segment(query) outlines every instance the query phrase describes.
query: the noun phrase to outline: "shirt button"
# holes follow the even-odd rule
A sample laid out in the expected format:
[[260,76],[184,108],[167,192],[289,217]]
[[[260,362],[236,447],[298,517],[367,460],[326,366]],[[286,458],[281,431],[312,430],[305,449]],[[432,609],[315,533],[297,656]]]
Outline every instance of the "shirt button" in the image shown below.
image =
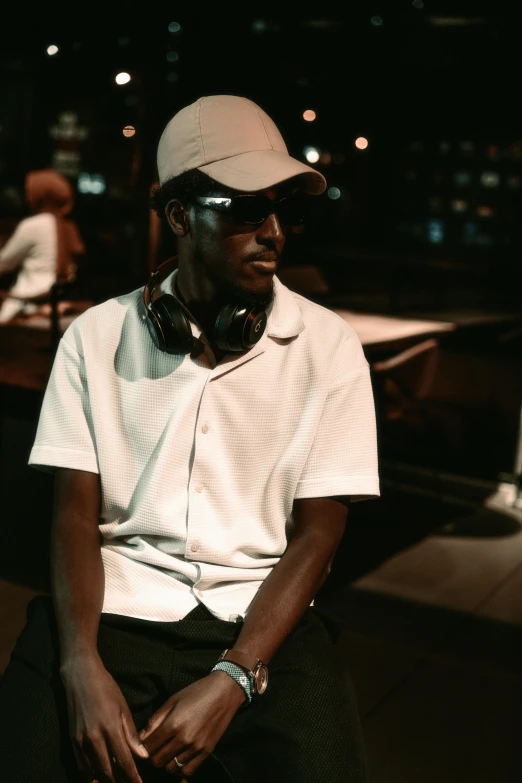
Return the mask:
[[203,486],[201,485],[197,485],[196,490],[199,494],[200,493],[203,491]]
[[193,543],[190,548],[192,552],[196,552],[198,549],[198,545],[195,543]]
[[206,434],[208,431],[208,427],[205,423],[205,425],[203,425],[201,429],[202,429],[202,432]]

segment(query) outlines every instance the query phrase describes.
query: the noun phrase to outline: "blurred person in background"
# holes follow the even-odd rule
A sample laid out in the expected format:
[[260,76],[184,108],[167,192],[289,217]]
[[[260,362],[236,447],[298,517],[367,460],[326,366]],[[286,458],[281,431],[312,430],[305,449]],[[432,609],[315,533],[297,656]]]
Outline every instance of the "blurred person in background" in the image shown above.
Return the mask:
[[139,782],[167,780],[165,773],[207,782],[366,783],[365,754],[355,695],[327,627],[313,605],[344,532],[350,503],[379,495],[375,416],[369,368],[357,335],[342,318],[285,287],[275,274],[288,234],[304,222],[308,201],[326,190],[324,175],[289,155],[284,140],[271,118],[250,99],[214,94],[181,109],[168,124],[158,144],[159,186],[152,205],[176,238],[177,264],[163,263],[145,286],[90,308],[73,322],[61,339],[44,400],[29,464],[55,474],[55,506],[51,539],[51,596],[38,596],[29,603],[27,624],[18,640],[0,686],[0,760],[8,783],[73,783],[81,770],[87,780]]
[[22,218],[25,217],[26,211],[25,199],[20,189],[11,184],[6,184],[0,191],[0,250],[11,236]]
[[31,300],[48,295],[56,282],[71,282],[76,276],[76,258],[86,251],[76,223],[67,217],[74,205],[74,194],[70,182],[57,171],[49,169],[28,172],[25,182],[25,199],[33,215],[21,221],[10,238],[0,251],[0,277],[18,271],[15,281],[5,292],[0,292],[0,324],[6,324],[19,314],[32,315],[39,310],[38,304]]

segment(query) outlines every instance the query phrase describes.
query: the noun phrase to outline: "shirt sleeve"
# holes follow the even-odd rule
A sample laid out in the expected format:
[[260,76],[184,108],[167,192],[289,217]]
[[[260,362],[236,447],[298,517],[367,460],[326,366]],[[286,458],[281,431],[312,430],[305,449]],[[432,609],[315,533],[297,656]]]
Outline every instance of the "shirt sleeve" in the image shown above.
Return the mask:
[[28,231],[26,230],[25,221],[20,222],[12,235],[0,251],[0,274],[12,271],[19,267],[32,248],[32,241]]
[[349,496],[354,502],[380,496],[378,468],[375,408],[370,377],[370,369],[358,337],[352,332],[342,341],[330,381],[329,389],[316,435],[295,492],[295,499],[312,497]]
[[46,472],[54,472],[57,467],[69,468],[99,473],[99,469],[89,400],[88,387],[85,375],[84,360],[72,346],[62,337],[56,355],[42,404],[35,441],[27,464]]

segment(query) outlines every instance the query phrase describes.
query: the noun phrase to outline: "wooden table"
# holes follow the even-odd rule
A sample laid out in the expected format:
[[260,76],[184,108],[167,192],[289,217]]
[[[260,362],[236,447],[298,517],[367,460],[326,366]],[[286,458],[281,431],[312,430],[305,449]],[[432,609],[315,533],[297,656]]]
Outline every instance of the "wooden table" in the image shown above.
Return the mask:
[[453,322],[437,321],[382,315],[375,313],[364,313],[338,308],[329,308],[344,319],[356,332],[364,349],[371,352],[400,350],[423,340],[453,331],[457,328],[457,324]]

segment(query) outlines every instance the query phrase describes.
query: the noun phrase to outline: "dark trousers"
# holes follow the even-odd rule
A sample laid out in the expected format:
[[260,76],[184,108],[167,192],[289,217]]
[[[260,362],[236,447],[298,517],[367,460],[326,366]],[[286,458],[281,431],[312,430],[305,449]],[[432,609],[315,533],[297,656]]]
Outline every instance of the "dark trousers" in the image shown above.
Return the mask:
[[[315,610],[310,607],[270,662],[268,691],[240,708],[210,757],[201,765],[193,781],[247,783],[365,783],[366,765],[360,723],[352,688],[334,646]],[[70,742],[65,693],[59,674],[59,651],[52,599],[39,595],[28,604],[27,622],[17,642],[0,685],[0,779],[10,783],[77,783],[80,779]],[[201,604],[179,622],[154,622],[102,613],[97,644],[102,661],[119,686],[131,710],[138,732],[169,696],[208,674],[222,649],[233,647],[242,625],[218,620]],[[137,762],[144,782],[174,780],[165,770],[155,770],[147,760]]]

